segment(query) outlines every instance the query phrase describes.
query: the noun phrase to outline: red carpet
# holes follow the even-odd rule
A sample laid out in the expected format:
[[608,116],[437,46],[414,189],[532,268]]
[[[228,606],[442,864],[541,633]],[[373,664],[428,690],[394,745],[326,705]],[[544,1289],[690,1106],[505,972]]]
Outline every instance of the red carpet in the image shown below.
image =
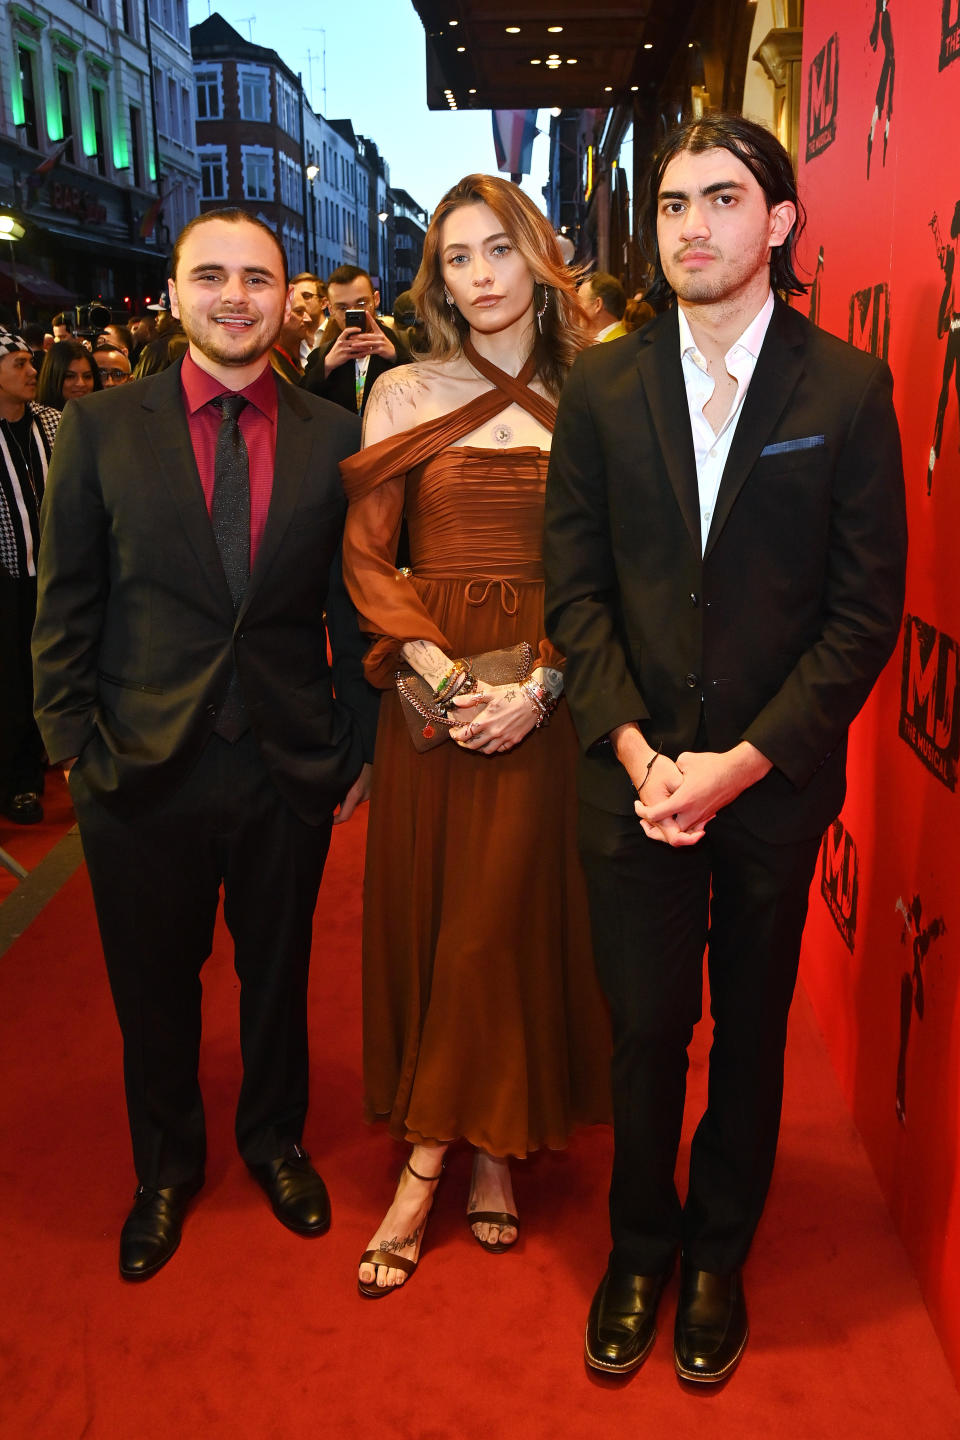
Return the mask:
[[[420,1270],[405,1293],[372,1304],[355,1293],[355,1263],[385,1206],[401,1161],[400,1148],[360,1120],[358,878],[362,825],[337,832],[318,912],[312,986],[313,1098],[306,1141],[331,1187],[335,1220],[328,1236],[301,1240],[277,1225],[232,1147],[232,1109],[238,1083],[235,982],[223,933],[206,971],[204,1082],[210,1145],[207,1185],[187,1223],[180,1252],[163,1272],[142,1286],[125,1286],[116,1275],[117,1237],[133,1191],[120,1080],[120,1046],[101,963],[85,871],[80,870],[0,962],[0,1163],[4,1244],[0,1256],[0,1435],[11,1440],[143,1440],[314,1435],[341,1440],[533,1440],[625,1434],[661,1439],[794,1436],[801,1440],[949,1440],[960,1435],[960,1401],[802,995],[793,1016],[782,1152],[768,1209],[746,1275],[753,1337],[731,1383],[711,1394],[681,1390],[672,1366],[672,1287],[663,1308],[662,1332],[646,1366],[628,1382],[594,1379],[581,1362],[583,1321],[606,1254],[605,1185],[611,1140],[607,1131],[582,1132],[567,1153],[540,1155],[520,1168],[517,1188],[524,1235],[516,1254],[488,1257],[471,1239],[463,1220],[470,1160],[457,1152],[439,1190]],[[690,1082],[694,1099],[703,1093],[705,1040],[702,1026]]]
[[[41,824],[25,826],[16,824],[0,815],[0,846],[30,873],[75,823],[69,793],[60,771],[49,771],[47,777],[46,792],[43,798],[44,820]],[[12,893],[18,882],[7,868],[0,864],[0,904]]]

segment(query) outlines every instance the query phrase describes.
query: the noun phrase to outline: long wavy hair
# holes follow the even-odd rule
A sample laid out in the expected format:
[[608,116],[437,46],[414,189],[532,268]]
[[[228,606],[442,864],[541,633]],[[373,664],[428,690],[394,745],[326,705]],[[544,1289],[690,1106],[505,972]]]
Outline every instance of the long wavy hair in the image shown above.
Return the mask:
[[38,403],[63,411],[66,402],[63,393],[63,386],[68,368],[79,359],[87,362],[93,377],[95,391],[103,388],[99,372],[91,353],[77,340],[65,340],[54,343],[47,352],[39,373],[36,396]]
[[588,338],[588,324],[576,296],[577,273],[565,265],[553,231],[547,219],[519,187],[494,175],[472,174],[463,178],[444,195],[434,212],[424,243],[421,265],[410,290],[419,316],[424,324],[429,347],[424,358],[439,361],[459,354],[470,327],[460,311],[446,303],[441,260],[442,223],[460,206],[483,203],[492,210],[528,266],[534,280],[534,306],[538,311],[547,296],[541,331],[535,327],[534,340],[535,372],[552,398],[557,398],[570,367]]
[[681,153],[699,154],[713,149],[725,149],[741,161],[754,177],[765,195],[768,210],[785,201],[793,202],[798,218],[784,241],[770,252],[770,280],[773,291],[788,295],[803,295],[809,287],[797,275],[794,263],[796,246],[806,221],[805,211],[799,197],[790,157],[777,138],[763,126],[737,115],[714,112],[701,119],[687,121],[666,136],[653,157],[647,174],[640,230],[640,246],[651,266],[652,281],[643,297],[657,309],[673,298],[673,292],[662,269],[657,240],[657,224],[661,183],[669,163]]

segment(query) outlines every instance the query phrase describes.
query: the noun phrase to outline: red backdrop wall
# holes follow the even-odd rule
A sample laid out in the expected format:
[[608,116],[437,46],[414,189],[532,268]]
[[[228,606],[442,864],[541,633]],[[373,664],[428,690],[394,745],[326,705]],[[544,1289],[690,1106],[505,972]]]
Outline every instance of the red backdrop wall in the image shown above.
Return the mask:
[[799,180],[810,219],[800,255],[816,283],[809,301],[801,302],[824,327],[887,358],[892,368],[903,443],[911,543],[905,621],[898,650],[853,731],[848,796],[840,820],[824,840],[801,969],[844,1087],[955,1374],[960,1378],[960,1185],[957,1174],[960,1085],[960,798],[957,793],[960,720],[960,472],[958,409],[960,393],[960,0],[893,0],[878,13],[876,0],[806,0]]

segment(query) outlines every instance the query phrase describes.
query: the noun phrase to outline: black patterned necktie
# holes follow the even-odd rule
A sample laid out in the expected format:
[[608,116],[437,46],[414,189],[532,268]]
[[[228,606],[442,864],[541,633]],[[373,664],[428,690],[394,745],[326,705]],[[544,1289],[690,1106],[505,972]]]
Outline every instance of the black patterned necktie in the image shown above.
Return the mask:
[[209,402],[222,412],[216,442],[214,480],[211,514],[214,533],[224,572],[236,611],[243,600],[249,577],[250,531],[250,495],[248,451],[238,423],[240,414],[248,402],[241,394],[226,393]]
[[[212,527],[236,614],[244,598],[249,578],[250,554],[250,496],[248,451],[238,423],[240,414],[248,402],[243,396],[235,393],[225,393],[209,402],[222,412],[215,448],[214,485],[211,509]],[[249,728],[237,671],[234,665],[225,699],[218,713],[215,731],[230,742],[234,742]]]

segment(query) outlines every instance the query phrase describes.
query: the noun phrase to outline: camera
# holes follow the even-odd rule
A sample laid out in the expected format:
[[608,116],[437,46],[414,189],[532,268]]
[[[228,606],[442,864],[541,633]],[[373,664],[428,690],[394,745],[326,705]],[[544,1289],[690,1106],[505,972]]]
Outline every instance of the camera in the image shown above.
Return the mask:
[[362,331],[366,331],[366,311],[361,308],[359,309],[347,309],[345,312],[345,327],[357,327]]

